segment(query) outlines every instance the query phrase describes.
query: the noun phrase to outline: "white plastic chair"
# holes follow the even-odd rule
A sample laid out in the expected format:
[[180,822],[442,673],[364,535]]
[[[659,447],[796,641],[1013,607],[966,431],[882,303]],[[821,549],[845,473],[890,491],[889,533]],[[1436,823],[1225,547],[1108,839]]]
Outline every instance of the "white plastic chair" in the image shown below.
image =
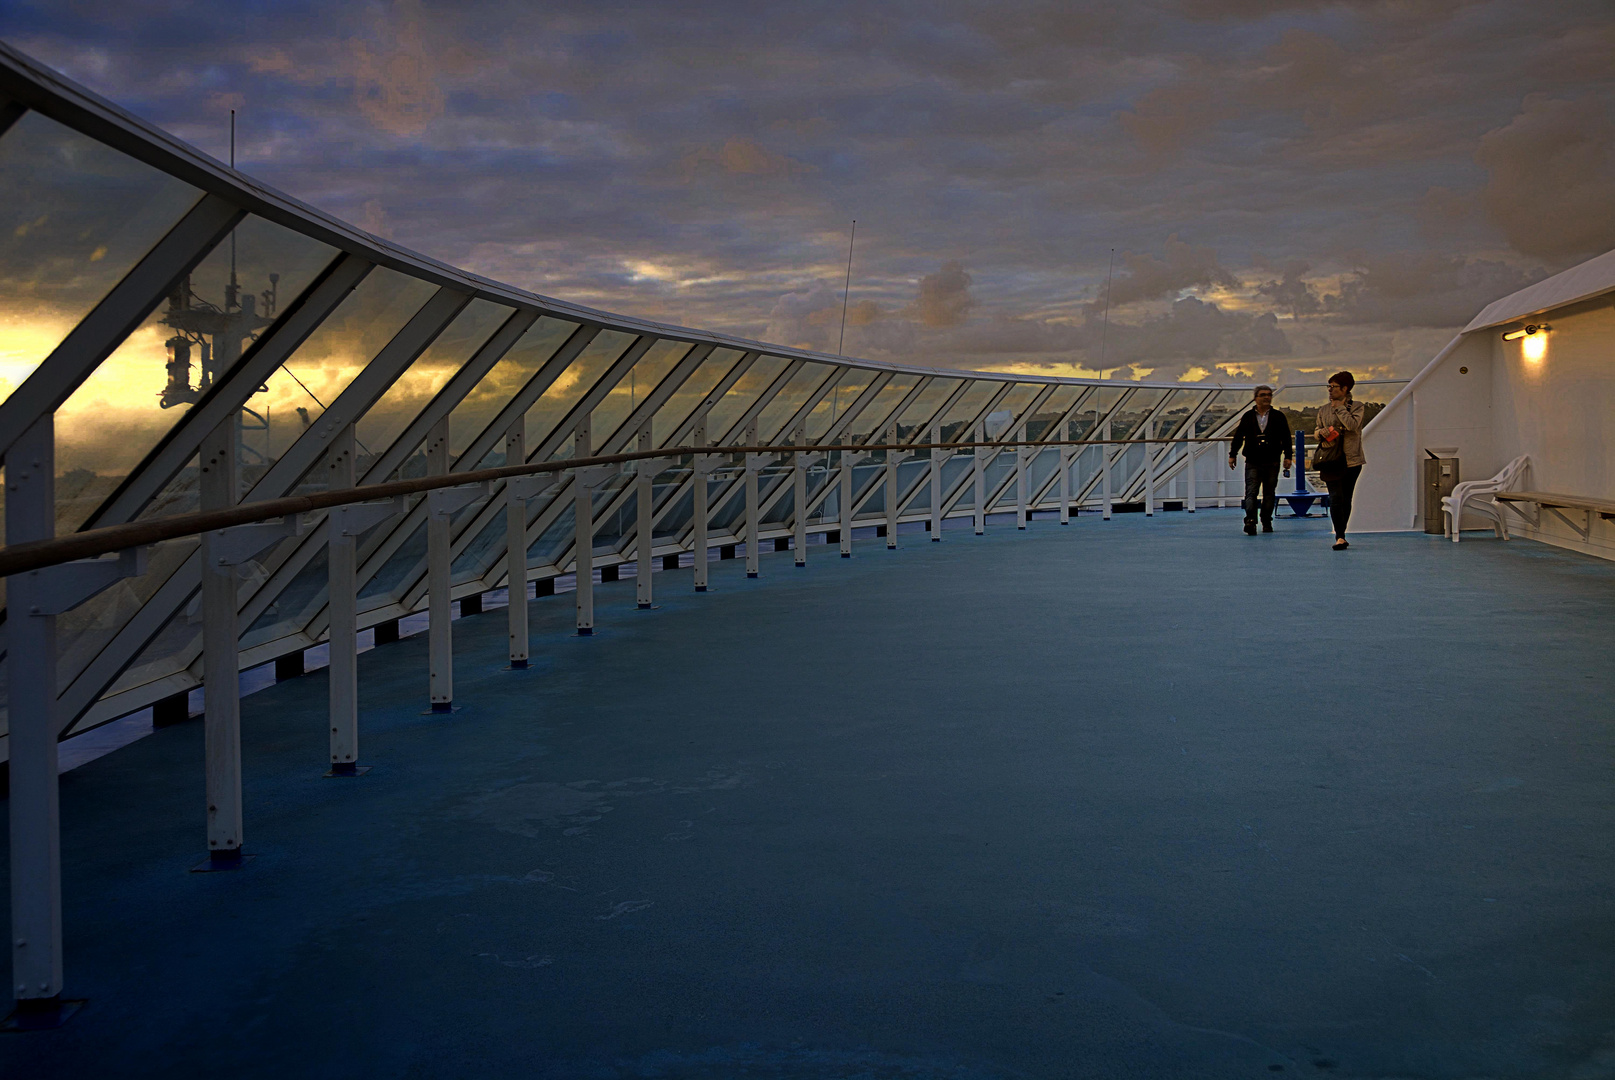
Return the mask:
[[1509,540],[1504,513],[1492,497],[1498,492],[1514,490],[1530,465],[1528,455],[1522,455],[1512,461],[1493,477],[1485,480],[1465,482],[1456,485],[1451,495],[1442,498],[1446,534],[1456,543],[1460,540],[1463,515],[1480,516],[1490,522],[1498,538]]

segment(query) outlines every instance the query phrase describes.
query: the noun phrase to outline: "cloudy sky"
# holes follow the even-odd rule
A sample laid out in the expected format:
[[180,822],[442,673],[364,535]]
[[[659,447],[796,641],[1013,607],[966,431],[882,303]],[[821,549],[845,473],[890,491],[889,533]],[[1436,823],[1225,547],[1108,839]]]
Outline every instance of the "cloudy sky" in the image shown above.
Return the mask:
[[263,181],[398,243],[527,289],[604,309],[836,352],[850,223],[857,218],[846,354],[972,368],[1116,376],[1306,378],[1347,366],[1364,375],[1410,375],[1484,303],[1615,245],[1615,7],[1609,0],[1292,2],[1201,0],[1135,4],[1057,2],[748,4],[387,0],[365,3],[8,0],[0,6],[0,37],[221,159],[228,154],[228,110],[239,112],[238,166]]

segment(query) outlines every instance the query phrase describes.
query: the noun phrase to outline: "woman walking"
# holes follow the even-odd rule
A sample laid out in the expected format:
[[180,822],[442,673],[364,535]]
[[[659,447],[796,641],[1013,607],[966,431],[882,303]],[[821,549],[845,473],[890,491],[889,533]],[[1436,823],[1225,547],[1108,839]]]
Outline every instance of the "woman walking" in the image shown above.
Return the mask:
[[1327,488],[1330,498],[1330,513],[1336,536],[1332,549],[1342,551],[1349,547],[1346,534],[1354,489],[1366,460],[1363,455],[1361,436],[1364,423],[1364,405],[1351,400],[1355,379],[1349,371],[1341,371],[1328,380],[1329,401],[1318,410],[1315,435],[1318,442],[1313,464]]

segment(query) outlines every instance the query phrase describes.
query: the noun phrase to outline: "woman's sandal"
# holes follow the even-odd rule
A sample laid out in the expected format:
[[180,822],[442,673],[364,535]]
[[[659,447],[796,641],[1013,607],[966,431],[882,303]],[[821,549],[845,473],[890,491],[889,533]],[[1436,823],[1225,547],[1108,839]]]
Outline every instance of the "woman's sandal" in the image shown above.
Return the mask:
[[1349,547],[1349,543],[1343,538],[1338,538],[1333,545],[1333,550],[1337,551],[1341,551],[1345,550]]

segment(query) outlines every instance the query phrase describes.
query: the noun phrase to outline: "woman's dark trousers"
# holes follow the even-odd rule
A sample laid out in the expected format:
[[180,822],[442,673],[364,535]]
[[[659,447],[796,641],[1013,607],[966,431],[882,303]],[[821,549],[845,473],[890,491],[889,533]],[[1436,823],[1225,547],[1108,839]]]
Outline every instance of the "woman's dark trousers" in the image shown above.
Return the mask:
[[1337,538],[1344,538],[1352,506],[1352,496],[1363,466],[1359,465],[1350,467],[1342,471],[1321,473],[1320,478],[1324,481],[1330,496],[1330,514]]

